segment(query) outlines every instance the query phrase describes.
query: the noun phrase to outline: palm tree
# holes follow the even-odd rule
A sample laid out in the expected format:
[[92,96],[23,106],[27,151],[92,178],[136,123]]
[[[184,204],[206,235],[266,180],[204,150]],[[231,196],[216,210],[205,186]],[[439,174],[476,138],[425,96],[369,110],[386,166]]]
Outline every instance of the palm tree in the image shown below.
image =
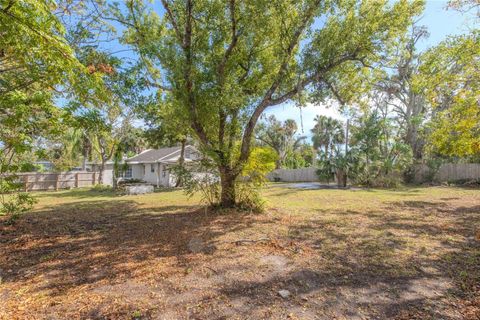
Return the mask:
[[276,164],[276,170],[284,166],[288,154],[296,151],[301,147],[301,143],[306,137],[297,135],[298,126],[294,119],[288,119],[283,122],[276,119],[272,114],[267,120],[267,121],[258,125],[256,133],[256,139],[260,141],[263,144],[271,147],[277,153],[278,157]]
[[341,122],[335,119],[323,115],[315,116],[315,121],[316,123],[313,129],[311,130],[313,134],[312,138],[313,144],[315,149],[324,149],[324,151],[326,158],[329,158],[335,147],[337,145],[344,141],[344,133],[343,126]]
[[78,127],[69,130],[66,134],[65,138],[66,146],[65,145],[66,153],[73,159],[78,159],[78,155],[82,157],[82,170],[85,171],[87,162],[92,150],[92,145],[87,130],[83,128]]

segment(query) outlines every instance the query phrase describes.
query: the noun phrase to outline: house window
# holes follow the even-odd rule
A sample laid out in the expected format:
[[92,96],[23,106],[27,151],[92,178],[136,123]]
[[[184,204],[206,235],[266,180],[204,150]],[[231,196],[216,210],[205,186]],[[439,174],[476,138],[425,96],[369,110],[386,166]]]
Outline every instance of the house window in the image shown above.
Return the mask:
[[166,177],[167,170],[166,166],[163,166],[162,175],[162,177]]
[[154,164],[151,164],[150,167],[150,172],[153,173],[155,172],[155,169]]
[[132,178],[132,166],[128,166],[124,172],[123,175],[124,178]]
[[190,158],[191,154],[191,150],[188,148],[186,149],[185,150],[185,158],[188,158],[186,159]]

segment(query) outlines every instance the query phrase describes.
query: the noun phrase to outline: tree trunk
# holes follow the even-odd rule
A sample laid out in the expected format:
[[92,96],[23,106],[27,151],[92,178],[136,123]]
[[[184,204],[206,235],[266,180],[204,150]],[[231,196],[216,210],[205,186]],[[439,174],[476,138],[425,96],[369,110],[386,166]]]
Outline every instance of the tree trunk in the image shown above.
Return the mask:
[[[181,141],[181,150],[179,160],[179,166],[183,168],[184,167],[185,157],[184,157],[185,155],[186,139],[185,139]],[[175,186],[176,187],[181,187],[183,183],[181,174],[177,179]]]
[[405,140],[407,144],[411,147],[413,153],[414,159],[418,160],[422,158],[422,149],[421,144],[418,137],[418,126],[412,123],[407,123],[408,126]]
[[90,151],[88,146],[84,145],[82,155],[82,171],[86,171],[87,166],[87,162],[89,158],[89,151]]
[[[180,156],[178,159],[178,164],[183,170],[183,167],[185,163],[185,147],[187,143],[187,140],[185,139],[183,140],[182,141],[182,147],[180,150]],[[177,181],[175,184],[175,188],[181,187],[183,183],[181,174],[180,176],[177,177]]]
[[336,174],[337,182],[337,186],[340,187],[344,187],[344,189],[347,185],[347,176],[346,171],[345,171],[342,169],[337,169]]
[[281,162],[280,158],[278,158],[275,163],[275,169],[280,169],[281,167]]
[[87,156],[85,155],[83,155],[82,164],[82,171],[86,171]]
[[420,125],[416,119],[423,113],[424,109],[424,102],[422,97],[417,95],[413,93],[410,93],[409,98],[409,102],[407,105],[407,114],[405,120],[407,126],[406,131],[405,141],[411,148],[413,152],[414,159],[418,160],[423,158],[423,145],[420,137],[419,136],[419,127]]
[[105,164],[106,161],[102,159],[99,172],[98,181],[99,184],[103,184],[103,176],[104,172]]
[[335,177],[337,181],[337,186],[340,187],[342,186],[342,177],[343,173],[341,169],[337,169],[335,175]]
[[113,173],[112,182],[112,186],[113,190],[117,190],[118,186],[117,179],[117,177],[114,171]]
[[118,186],[118,176],[120,175],[118,163],[115,161],[113,165],[112,176],[112,186],[113,190],[117,190]]
[[235,185],[236,175],[232,173],[231,168],[224,168],[220,167],[221,189],[221,193],[220,206],[224,208],[231,208],[235,207],[236,201],[236,190]]

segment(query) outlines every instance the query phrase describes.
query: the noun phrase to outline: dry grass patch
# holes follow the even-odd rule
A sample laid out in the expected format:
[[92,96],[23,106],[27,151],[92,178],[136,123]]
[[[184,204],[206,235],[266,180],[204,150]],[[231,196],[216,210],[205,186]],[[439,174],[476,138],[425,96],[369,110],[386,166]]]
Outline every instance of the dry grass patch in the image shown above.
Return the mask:
[[[179,319],[386,319],[479,319],[480,245],[474,236],[480,225],[480,191],[454,188],[418,188],[393,191],[381,190],[301,190],[272,185],[263,191],[268,202],[267,213],[259,215],[233,212],[209,213],[194,199],[187,199],[180,191],[168,191],[142,196],[124,196],[80,190],[41,194],[35,211],[24,216],[14,226],[6,226],[0,220],[0,299],[0,319]],[[279,297],[279,290],[289,290],[288,298]]]

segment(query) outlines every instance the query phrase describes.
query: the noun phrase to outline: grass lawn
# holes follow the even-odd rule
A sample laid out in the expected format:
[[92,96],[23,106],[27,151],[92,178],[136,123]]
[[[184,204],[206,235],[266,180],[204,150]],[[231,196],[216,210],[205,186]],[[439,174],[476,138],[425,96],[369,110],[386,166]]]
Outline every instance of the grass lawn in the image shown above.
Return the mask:
[[[118,196],[86,190],[39,193],[35,210],[19,219],[15,225],[7,226],[0,220],[0,319],[480,319],[480,190],[440,187],[394,190],[300,190],[272,184],[264,190],[268,211],[264,214],[206,212],[195,199],[188,199],[179,191],[168,191],[142,196]],[[287,290],[285,298],[279,295],[280,290]]]

